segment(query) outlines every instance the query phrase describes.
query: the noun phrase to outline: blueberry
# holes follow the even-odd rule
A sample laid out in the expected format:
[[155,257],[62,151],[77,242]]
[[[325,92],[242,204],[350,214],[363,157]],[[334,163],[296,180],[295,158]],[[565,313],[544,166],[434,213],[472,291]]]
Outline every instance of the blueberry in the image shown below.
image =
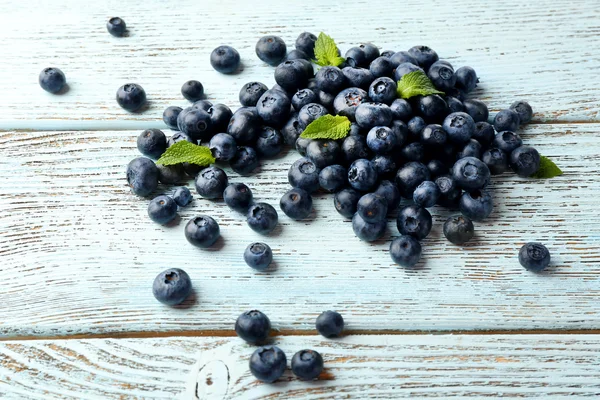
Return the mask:
[[409,49],[408,53],[416,59],[418,63],[424,70],[428,70],[431,65],[436,62],[439,58],[436,52],[427,46],[419,45],[421,46],[415,46]]
[[326,91],[317,90],[317,95],[319,99],[319,103],[325,107],[330,111],[333,110],[333,105],[335,98],[336,95],[325,92]]
[[108,21],[106,26],[108,31],[111,35],[117,37],[123,37],[126,31],[126,25],[125,21],[118,17],[113,17],[108,20]]
[[235,155],[229,162],[230,166],[236,172],[241,175],[248,175],[252,173],[259,165],[258,157],[256,151],[251,147],[243,146],[239,146]]
[[218,72],[225,74],[230,74],[236,71],[240,65],[240,56],[238,51],[232,47],[227,45],[223,45],[218,47],[213,50],[210,56],[210,62],[212,67]]
[[374,45],[370,43],[364,43],[359,45],[359,49],[360,47],[364,52],[367,58],[367,63],[370,63],[380,56],[380,52],[377,46]]
[[182,109],[181,107],[171,106],[169,106],[164,110],[163,115],[163,121],[169,128],[174,129],[178,129],[177,124],[177,119]]
[[303,32],[297,37],[295,44],[296,49],[300,50],[307,54],[311,59],[315,57],[314,50],[315,42],[317,41],[317,37],[313,34],[309,32]]
[[392,211],[396,209],[400,203],[400,192],[395,184],[388,180],[382,180],[378,186],[373,193],[377,195],[382,196],[386,201],[388,206],[387,208],[388,212]]
[[193,109],[200,109],[204,111],[208,111],[213,105],[211,101],[201,99],[193,102],[191,106],[188,108]]
[[440,196],[438,200],[438,204],[446,207],[453,208],[458,208],[458,203],[462,192],[452,177],[448,175],[443,175],[436,178],[435,181],[440,190]]
[[531,106],[526,101],[520,100],[512,103],[509,108],[517,113],[519,117],[520,124],[525,124],[530,122],[533,116],[533,111]]
[[259,202],[250,206],[247,212],[247,222],[251,229],[260,234],[268,234],[274,230],[278,222],[278,215],[276,210],[268,203]]
[[[265,243],[256,242],[251,244],[246,247],[244,254],[244,259],[247,265],[254,269],[261,271],[265,270],[271,263],[273,256],[271,248]],[[238,333],[239,337],[241,335]],[[237,329],[237,322],[236,327]]]
[[[245,341],[252,344],[256,344],[261,343],[267,340],[269,336],[271,328],[271,323],[268,317],[263,313],[257,310],[251,310],[243,313],[237,318],[235,325],[236,334]],[[272,259],[271,249],[265,243],[253,243],[247,247],[243,257],[246,259],[246,254],[248,254],[253,263],[256,260],[264,263],[264,258],[268,251]],[[250,249],[255,246],[256,252]],[[257,269],[265,269],[268,265],[263,268],[255,268]],[[254,267],[246,261],[253,269]]]
[[426,96],[420,96],[417,101],[419,111],[422,116],[426,120],[430,122],[437,123],[443,120],[448,115],[449,111],[447,104],[443,98],[438,95],[430,95]]
[[397,227],[399,232],[403,235],[410,235],[419,240],[426,238],[431,230],[432,226],[432,217],[428,210],[422,207],[414,205],[404,207],[398,212],[397,221]]
[[325,92],[333,94],[337,93],[341,90],[346,87],[347,83],[346,78],[341,69],[331,66],[326,66],[319,69],[315,76],[318,89]]
[[401,149],[400,153],[404,160],[409,161],[419,161],[419,162],[423,160],[425,156],[425,148],[423,144],[419,142],[414,142],[406,145]]
[[318,377],[323,370],[323,366],[324,364],[322,356],[316,351],[312,350],[301,350],[295,353],[291,361],[291,368],[294,375],[303,380],[312,380]]
[[358,159],[351,164],[348,170],[348,179],[349,183],[354,189],[362,191],[367,191],[373,188],[377,184],[378,176],[377,172],[373,164],[368,159]]
[[205,198],[210,199],[222,198],[224,190],[228,183],[228,178],[225,172],[218,167],[212,166],[204,169],[196,176],[195,185],[197,191],[199,195]]
[[212,134],[211,123],[211,117],[206,110],[196,108],[188,107],[179,114],[177,121],[179,130],[195,140],[209,140]]
[[151,194],[158,187],[158,179],[159,173],[158,169],[153,161],[144,157],[140,157],[133,160],[128,164],[126,173],[128,185],[129,185],[133,193],[139,196],[145,197]]
[[508,170],[508,158],[505,152],[497,148],[491,148],[484,152],[481,159],[487,165],[489,170],[492,175],[498,175],[503,173]]
[[421,257],[422,249],[421,245],[418,240],[411,236],[407,235],[402,235],[391,241],[389,250],[392,260],[397,264],[403,267],[410,268],[415,266],[419,261]]
[[325,337],[328,338],[340,336],[343,330],[344,326],[344,321],[342,316],[338,312],[329,310],[322,313],[317,317],[316,322],[316,328],[319,333],[320,334]]
[[415,204],[421,207],[428,208],[432,207],[437,203],[439,198],[441,194],[439,187],[432,181],[424,181],[418,186],[413,193],[413,200]]
[[230,108],[223,104],[217,103],[210,107],[207,111],[211,118],[211,128],[212,132],[226,132],[227,128],[233,114]]
[[453,69],[442,63],[437,62],[432,64],[427,73],[429,78],[436,88],[444,92],[454,87],[456,82],[456,76]]
[[235,139],[236,143],[244,145],[245,144],[253,143],[255,141],[261,126],[262,122],[259,116],[253,112],[247,109],[239,109],[234,113],[229,122],[227,129],[227,133],[231,135]]
[[170,268],[158,274],[153,283],[152,291],[155,298],[162,303],[171,306],[177,305],[183,302],[190,294],[192,290],[192,284],[189,275],[183,270],[176,268]]
[[186,174],[190,177],[195,178],[198,173],[204,168],[200,166],[195,164],[187,163],[182,163],[182,166]]
[[515,131],[519,128],[520,120],[519,114],[515,111],[511,109],[505,109],[498,112],[494,118],[493,125],[497,132],[508,131]]
[[276,67],[274,75],[276,82],[287,91],[291,91],[292,93],[307,86],[309,77],[307,73],[306,65],[302,62],[303,60],[296,59],[294,60],[288,60],[283,62]]
[[258,136],[257,140],[255,144],[255,149],[256,153],[260,156],[269,158],[274,157],[279,154],[282,150],[284,145],[284,141],[283,137],[279,131],[275,129],[268,126],[263,126]]
[[470,192],[466,192],[461,196],[459,206],[461,213],[472,220],[477,222],[485,220],[491,213],[493,209],[493,201],[491,195],[486,191],[475,190]]
[[120,87],[117,91],[116,96],[116,100],[120,107],[130,112],[134,112],[142,108],[146,103],[146,94],[144,90],[140,85],[132,83],[128,83]]
[[308,145],[306,149],[306,156],[315,164],[318,169],[321,169],[327,166],[336,164],[340,161],[341,153],[340,145],[335,140],[312,140]]
[[204,89],[202,83],[196,80],[189,80],[182,85],[181,92],[183,97],[190,101],[194,102],[201,99],[204,95]]
[[396,163],[391,155],[377,155],[371,159],[371,161],[375,168],[379,179],[389,179],[394,177],[397,170],[397,166]]
[[468,66],[464,66],[456,70],[456,86],[460,89],[468,93],[474,90],[477,86],[479,80],[474,69]]
[[407,125],[403,121],[399,120],[393,120],[392,123],[391,128],[393,132],[396,137],[396,147],[399,148],[403,146],[407,140],[409,135],[409,131]]
[[370,152],[366,142],[366,138],[363,136],[347,136],[342,143],[342,149],[343,157],[345,161],[348,165],[358,159],[370,157]]
[[66,83],[66,79],[64,74],[59,68],[50,67],[42,70],[39,76],[39,83],[42,89],[50,93],[56,94],[62,90]]
[[310,60],[310,56],[307,55],[307,54],[300,50],[296,49],[294,49],[287,53],[285,60],[292,60],[299,59]]
[[482,146],[478,141],[474,139],[470,139],[459,151],[457,154],[457,160],[466,157],[473,157],[481,159],[482,151]]
[[255,106],[259,98],[269,89],[266,85],[260,82],[249,82],[243,85],[239,93],[239,101],[242,106]]
[[260,60],[272,66],[276,66],[286,57],[287,48],[285,43],[282,38],[274,35],[268,35],[259,39],[255,47],[256,54]]
[[362,129],[370,129],[376,126],[389,126],[392,122],[393,117],[391,109],[386,104],[380,103],[362,103],[355,109],[355,116],[356,122]]
[[430,180],[430,176],[429,171],[425,165],[419,162],[408,162],[400,169],[398,171],[396,175],[396,184],[402,197],[407,198],[412,198],[414,190],[424,181]]
[[442,161],[435,159],[429,161],[426,165],[430,173],[430,177],[433,179],[437,178],[437,177],[448,173],[448,168]]
[[319,173],[319,183],[322,188],[330,192],[336,192],[340,190],[346,186],[348,182],[347,179],[347,169],[340,165],[329,165],[322,169]]
[[313,201],[311,195],[303,189],[297,188],[293,188],[284,194],[280,200],[280,208],[287,216],[294,220],[301,220],[307,218],[312,211]]
[[295,93],[291,100],[292,105],[297,113],[305,106],[311,103],[318,103],[318,98],[317,94],[313,91],[309,89],[301,89]]
[[385,154],[391,152],[396,146],[397,142],[397,138],[392,129],[385,126],[376,126],[371,129],[368,134],[366,139],[368,147],[376,154]]
[[374,193],[369,193],[362,196],[357,204],[357,213],[365,222],[372,223],[377,223],[381,221],[384,221],[388,211],[388,204],[386,198]]
[[370,65],[369,64],[369,69],[372,74],[375,78],[384,77],[392,77],[395,67],[391,60],[387,57],[381,56],[372,61]]
[[290,146],[295,146],[296,141],[303,132],[303,128],[301,127],[296,114],[292,114],[284,126],[281,130],[282,135],[286,144]]
[[385,77],[381,77],[374,80],[371,84],[369,88],[368,95],[371,100],[375,102],[382,103],[389,105],[397,98],[397,87],[396,83],[391,78]]
[[140,152],[144,155],[151,158],[157,159],[163,154],[167,147],[167,142],[166,137],[163,132],[158,129],[147,129],[140,134],[137,139],[137,147]]
[[172,197],[176,204],[180,207],[184,207],[188,205],[192,200],[192,195],[190,191],[187,187],[177,187],[174,192],[173,196]]
[[493,146],[509,154],[514,150],[519,147],[523,145],[523,141],[519,135],[513,132],[509,131],[503,131],[496,134],[492,143]]
[[524,177],[528,177],[537,172],[540,166],[540,155],[537,150],[532,147],[526,146],[521,146],[511,152],[509,157],[511,169],[519,176]]
[[312,122],[323,116],[329,114],[326,108],[320,104],[316,103],[311,103],[304,106],[298,113],[298,120],[301,127],[305,128]]
[[408,122],[412,118],[413,114],[412,108],[409,102],[404,99],[395,99],[390,106],[394,120],[400,120],[404,122]]
[[366,91],[356,87],[351,88],[343,89],[334,97],[333,108],[335,114],[348,117],[351,121],[355,121],[355,116],[356,108],[361,104],[370,100]]
[[258,114],[263,120],[268,125],[276,128],[281,127],[287,122],[290,112],[291,103],[288,97],[282,94],[281,92],[269,90],[262,95],[256,106]]
[[353,47],[348,49],[344,57],[346,60],[346,64],[355,67],[364,67],[369,65],[366,55],[362,48],[358,47]]
[[288,179],[291,186],[303,189],[310,193],[316,191],[319,187],[319,171],[316,165],[309,158],[301,158],[293,163],[288,172]]
[[477,158],[471,157],[465,157],[457,161],[452,168],[452,178],[456,181],[457,186],[465,190],[475,190],[484,188],[489,182],[491,174],[487,165]]
[[423,119],[419,116],[415,116],[408,121],[407,125],[408,131],[410,135],[413,139],[415,139],[419,138],[422,131],[425,127],[427,125]]
[[446,101],[450,113],[459,112],[463,112],[465,111],[465,107],[462,101],[461,101],[455,97],[449,96],[447,96],[443,99]]
[[230,183],[225,189],[223,193],[223,197],[225,202],[227,206],[234,210],[242,213],[246,213],[253,200],[253,196],[251,191],[248,186],[242,183]]
[[385,50],[383,51],[382,51],[380,56],[383,57],[388,58],[388,59],[392,57],[396,52],[392,50]]
[[361,195],[359,192],[351,188],[346,188],[341,190],[334,195],[334,206],[338,213],[346,218],[352,218],[357,210],[357,205]]
[[182,132],[175,132],[174,134],[170,136],[167,140],[167,147],[169,147],[176,143],[184,140],[197,145],[197,141],[196,141],[189,136]]
[[489,112],[488,108],[486,104],[480,100],[476,99],[468,99],[463,102],[464,107],[464,111],[472,117],[475,122],[487,122],[489,116]]
[[429,124],[421,131],[420,136],[420,141],[424,144],[428,146],[443,146],[448,139],[448,135],[441,125],[435,124]]
[[306,152],[308,145],[313,141],[310,139],[304,138],[299,136],[296,140],[295,144],[295,148],[298,153],[302,156],[306,156]]
[[384,235],[387,224],[386,219],[372,223],[365,221],[357,212],[352,218],[352,227],[355,234],[360,240],[369,242],[374,241],[380,238]]
[[528,270],[535,272],[539,272],[546,268],[549,265],[551,257],[549,251],[542,243],[530,242],[521,247],[519,254],[519,261],[522,266]]
[[237,151],[237,146],[235,140],[231,135],[224,133],[218,133],[210,139],[209,146],[213,156],[220,161],[228,161],[232,159],[235,155]]
[[357,87],[362,89],[367,90],[371,83],[375,78],[369,69],[353,67],[343,67],[342,72],[346,78],[348,86],[353,87]]
[[284,352],[276,346],[265,346],[257,349],[250,358],[249,367],[251,372],[258,380],[269,383],[272,383],[282,376],[286,368],[287,361]]
[[468,142],[471,138],[475,129],[475,123],[472,117],[466,113],[462,112],[456,112],[448,115],[444,120],[442,125],[444,129],[448,134],[448,137],[451,142],[462,144]]
[[394,53],[390,58],[390,60],[395,68],[402,64],[408,63],[412,64],[416,66],[418,65],[418,62],[416,58],[411,55],[408,51],[401,51]]
[[185,172],[181,164],[177,164],[175,165],[167,166],[161,165],[157,165],[158,171],[159,172],[158,179],[160,183],[167,184],[175,184],[186,180]]
[[452,243],[457,245],[461,245],[467,242],[473,238],[474,234],[474,226],[472,222],[468,217],[460,215],[461,216],[450,216],[444,224],[443,229],[444,236]]
[[294,94],[298,89],[296,88],[287,89],[276,83],[276,84],[272,86],[270,90],[273,91],[278,91],[290,99],[292,98]]
[[177,213],[177,205],[173,199],[169,196],[161,195],[151,200],[148,206],[148,215],[152,221],[162,225],[166,224],[175,218]]
[[473,132],[472,138],[475,139],[485,148],[489,147],[494,139],[496,133],[492,125],[484,121],[480,121],[475,123],[475,128]]
[[211,246],[216,242],[220,235],[220,229],[218,224],[212,217],[205,215],[200,215],[189,220],[184,229],[185,236],[188,242],[193,245],[200,248],[207,248]]
[[424,73],[423,69],[416,65],[411,63],[405,62],[406,63],[402,63],[397,66],[394,72],[394,77],[396,81],[400,81],[404,75],[408,74],[409,73],[419,71]]

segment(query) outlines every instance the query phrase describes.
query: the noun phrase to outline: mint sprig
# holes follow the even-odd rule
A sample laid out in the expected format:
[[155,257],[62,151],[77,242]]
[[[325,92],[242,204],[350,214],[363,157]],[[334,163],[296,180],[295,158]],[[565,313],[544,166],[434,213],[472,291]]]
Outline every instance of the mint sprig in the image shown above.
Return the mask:
[[327,114],[310,123],[301,134],[300,137],[308,139],[321,139],[336,140],[345,138],[348,134],[351,124],[350,120],[344,116],[335,116]]
[[169,147],[162,155],[156,163],[160,165],[166,166],[184,163],[188,163],[198,165],[203,167],[212,164],[216,161],[208,147],[197,145],[184,140],[176,143]]
[[421,71],[413,71],[403,76],[397,83],[397,93],[400,98],[407,99],[418,95],[425,96],[435,94],[444,94],[444,92],[437,90],[425,73]]
[[543,179],[552,178],[563,174],[562,170],[552,161],[548,158],[544,156],[540,156],[540,166],[538,170],[530,177],[538,179]]
[[322,32],[321,32],[318,37],[315,43],[315,60],[313,60],[317,65],[322,66],[334,66],[336,67],[342,64],[346,60],[339,55],[338,48],[333,39],[329,36]]

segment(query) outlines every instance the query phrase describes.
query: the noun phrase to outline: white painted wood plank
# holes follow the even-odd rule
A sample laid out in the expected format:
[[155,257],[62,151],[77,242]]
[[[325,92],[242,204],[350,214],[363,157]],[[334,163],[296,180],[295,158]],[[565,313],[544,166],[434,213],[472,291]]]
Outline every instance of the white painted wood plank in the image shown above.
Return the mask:
[[289,369],[276,384],[265,384],[255,380],[248,370],[248,359],[255,348],[231,337],[138,339],[111,339],[36,341],[12,341],[0,343],[0,397],[8,399],[235,399],[416,398],[586,398],[600,395],[600,335],[450,335],[438,336],[416,335],[378,336],[350,336],[337,340],[329,340],[316,336],[292,336],[275,338],[275,342],[286,354],[289,362],[294,352],[307,348],[319,351],[325,360],[325,370],[318,381],[304,382],[295,378]]
[[[480,89],[474,94],[486,100],[493,110],[505,108],[515,99],[526,98],[534,106],[537,121],[600,121],[600,88],[594,83],[600,69],[600,47],[591,45],[599,29],[600,11],[596,1],[541,0],[532,2],[512,1],[478,1],[425,3],[415,0],[392,6],[387,0],[360,0],[336,4],[315,0],[295,1],[264,0],[260,2],[224,0],[217,2],[178,1],[174,6],[158,0],[148,0],[135,5],[117,0],[99,2],[63,1],[28,1],[26,6],[19,2],[3,0],[0,4],[0,52],[5,73],[0,74],[0,129],[58,129],[76,129],[83,124],[89,129],[123,123],[116,129],[160,127],[162,112],[169,105],[186,105],[180,93],[181,84],[191,78],[203,81],[209,99],[237,107],[239,89],[246,82],[258,80],[273,85],[273,69],[258,60],[254,51],[256,40],[267,33],[281,35],[291,49],[298,34],[303,31],[325,31],[335,38],[343,51],[364,41],[371,41],[384,49],[405,50],[416,44],[428,44],[457,66],[472,65],[481,75]],[[120,109],[113,98],[118,87],[132,81],[141,84],[148,93],[150,108],[142,114],[132,114]],[[231,76],[219,75],[209,64],[210,51],[220,44],[231,44],[239,50],[244,64],[244,72]],[[63,96],[50,95],[40,89],[36,79],[40,71],[50,65],[62,68],[72,89]],[[114,15],[122,16],[130,29],[130,38],[115,38],[106,33],[105,22]]]
[[[138,154],[134,144],[138,131],[72,132],[8,132],[0,134],[0,248],[0,270],[6,279],[0,290],[3,306],[0,330],[2,336],[157,331],[230,330],[241,311],[257,307],[268,314],[277,328],[285,330],[313,330],[315,317],[325,309],[338,309],[345,317],[351,330],[415,330],[599,328],[600,320],[599,294],[600,220],[597,208],[600,191],[599,124],[532,125],[522,133],[525,140],[556,161],[566,174],[548,181],[525,180],[508,173],[492,181],[496,207],[488,222],[476,224],[476,241],[463,248],[448,244],[440,230],[449,212],[434,207],[434,230],[423,243],[423,261],[416,270],[401,269],[388,256],[389,241],[398,234],[392,218],[386,237],[372,244],[361,242],[353,234],[350,223],[335,212],[331,195],[316,194],[314,218],[296,223],[280,213],[280,225],[272,236],[260,236],[247,227],[243,217],[227,208],[222,201],[207,201],[196,196],[193,205],[181,212],[181,223],[166,228],[152,223],[146,215],[147,200],[132,195],[126,186],[125,165]],[[265,163],[257,176],[241,178],[226,168],[232,181],[248,183],[257,198],[277,206],[280,196],[288,189],[287,168],[299,155],[292,151],[285,157]],[[157,273],[168,267],[185,268],[192,278],[197,294],[185,307],[170,309],[153,300],[150,286]],[[202,251],[189,245],[182,234],[186,220],[202,212],[213,216],[220,224],[223,238],[214,249]],[[522,243],[534,240],[545,242],[552,252],[553,265],[547,273],[536,275],[523,270],[516,257]],[[244,264],[242,253],[249,242],[264,240],[274,249],[275,267],[264,273],[256,273]]]

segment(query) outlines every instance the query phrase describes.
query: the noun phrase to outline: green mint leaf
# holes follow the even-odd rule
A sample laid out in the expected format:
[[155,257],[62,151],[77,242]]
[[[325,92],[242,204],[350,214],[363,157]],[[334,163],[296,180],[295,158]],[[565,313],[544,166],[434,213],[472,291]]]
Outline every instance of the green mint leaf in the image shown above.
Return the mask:
[[338,50],[337,46],[334,41],[331,37],[322,32],[321,32],[318,37],[317,41],[315,43],[315,58],[314,62],[320,66],[334,66],[336,67],[342,64],[345,60],[344,58],[339,56]]
[[530,177],[538,179],[543,179],[555,177],[563,174],[562,170],[552,161],[548,158],[544,156],[540,156],[540,166],[537,172]]
[[305,129],[300,136],[307,139],[321,139],[336,140],[345,138],[350,130],[351,122],[346,116],[335,116],[327,114],[310,123]]
[[400,81],[397,82],[397,93],[400,98],[407,99],[418,95],[425,96],[435,94],[444,94],[444,92],[438,91],[423,71],[413,71],[403,76]]
[[163,154],[156,163],[160,165],[164,165],[166,166],[184,163],[184,162],[201,166],[207,166],[214,163],[215,159],[212,154],[209,148],[204,146],[200,146],[184,140],[176,143],[169,147]]

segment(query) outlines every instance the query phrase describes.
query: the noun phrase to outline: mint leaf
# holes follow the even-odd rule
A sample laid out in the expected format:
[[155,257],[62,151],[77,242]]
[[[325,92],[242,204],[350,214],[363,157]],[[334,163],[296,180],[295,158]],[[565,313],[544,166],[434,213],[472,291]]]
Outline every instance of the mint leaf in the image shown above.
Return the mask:
[[209,148],[204,146],[200,146],[184,140],[171,145],[163,154],[156,163],[160,165],[164,165],[166,166],[184,163],[184,162],[201,166],[207,166],[214,163],[215,159],[212,154]]
[[346,116],[335,116],[327,114],[310,123],[301,134],[300,137],[308,139],[323,139],[336,140],[345,138],[350,130],[351,122]]
[[563,174],[562,170],[552,161],[548,158],[544,156],[540,156],[540,166],[538,170],[530,177],[538,179],[543,179],[555,177]]
[[423,71],[413,71],[403,76],[400,81],[397,82],[397,92],[398,96],[404,99],[407,99],[418,95],[425,96],[433,94],[444,94],[444,92],[438,91]]
[[342,64],[345,60],[344,58],[339,56],[338,50],[337,46],[334,41],[331,37],[321,32],[318,37],[317,41],[315,43],[315,58],[314,62],[318,65],[323,66],[334,66],[336,67]]

